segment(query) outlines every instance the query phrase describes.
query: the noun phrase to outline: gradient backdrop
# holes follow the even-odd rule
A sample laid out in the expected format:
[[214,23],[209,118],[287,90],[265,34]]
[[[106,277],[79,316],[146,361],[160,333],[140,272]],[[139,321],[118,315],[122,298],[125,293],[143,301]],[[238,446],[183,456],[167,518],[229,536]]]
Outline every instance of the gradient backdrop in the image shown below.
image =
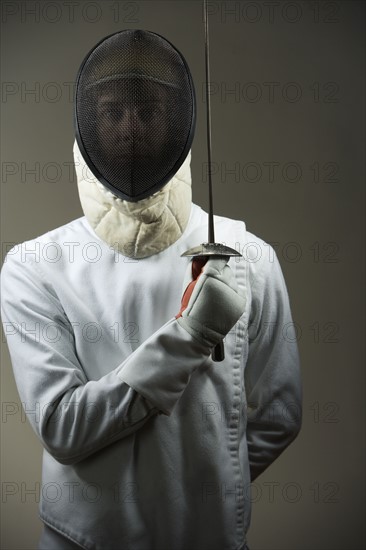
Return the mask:
[[[209,2],[215,213],[245,220],[248,230],[275,246],[286,280],[297,330],[304,384],[304,415],[302,432],[292,446],[258,479],[253,490],[253,511],[249,542],[251,550],[361,550],[365,548],[364,529],[364,410],[364,286],[365,52],[365,4],[361,1],[245,1]],[[203,93],[204,71],[204,33],[201,1],[76,1],[2,2],[2,134],[1,233],[3,257],[11,245],[28,240],[82,215],[72,164],[73,128],[72,86],[80,63],[91,47],[104,36],[123,28],[145,28],[161,34],[174,43],[187,59],[195,81],[198,103],[197,129],[192,151],[193,200],[206,209],[208,202],[204,174],[206,155],[205,103]],[[2,340],[1,392],[2,549],[36,549],[41,529],[38,506],[42,448],[21,410],[4,336]]]

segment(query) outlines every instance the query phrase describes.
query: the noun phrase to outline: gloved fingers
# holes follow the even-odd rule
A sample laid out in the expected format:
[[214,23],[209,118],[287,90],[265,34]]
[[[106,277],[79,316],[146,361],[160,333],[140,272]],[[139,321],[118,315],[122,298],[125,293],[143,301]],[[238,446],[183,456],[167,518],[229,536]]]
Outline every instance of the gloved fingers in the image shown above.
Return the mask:
[[[231,268],[226,264],[221,272],[212,267],[206,268],[206,263],[201,274],[187,286],[184,296],[185,309],[193,304],[200,294],[207,297],[208,300],[214,302],[220,299],[220,294],[225,293],[227,297],[230,293],[233,297],[237,294],[238,298],[241,294],[239,290],[235,275]],[[226,259],[224,263],[228,263]]]
[[182,293],[186,290],[188,285],[199,277],[208,261],[208,256],[196,256],[191,260],[187,266],[183,281]]
[[206,277],[212,277],[217,280],[232,288],[235,292],[239,293],[239,289],[237,283],[236,278],[232,269],[227,264],[229,257],[223,259],[219,259],[209,260],[205,266],[203,272]]
[[224,269],[221,274],[220,277],[216,277],[223,282],[232,289],[238,294],[240,294],[239,286],[238,286],[236,277],[235,276],[233,271],[229,266],[225,266]]
[[224,256],[226,257],[210,257],[204,267],[203,272],[206,273],[212,270],[221,273],[224,268],[227,264],[230,258],[229,256]]
[[222,272],[228,261],[230,257],[220,258],[211,258],[207,256],[197,256],[192,259],[192,261],[188,264],[184,278],[183,285],[183,291],[187,288],[188,284],[199,277],[202,272],[206,274],[207,270],[213,275],[215,275]]
[[[180,317],[185,309],[186,310],[191,299],[194,301],[204,285],[207,277],[211,277],[222,283],[229,288],[235,293],[240,294],[234,273],[227,264],[230,257],[214,258],[210,258],[206,256],[194,257],[187,267],[183,285],[183,295],[181,301],[181,307],[179,312],[176,316],[176,318]],[[199,277],[204,274],[203,278]]]
[[201,342],[207,345],[212,346],[221,341],[238,320],[245,310],[246,298],[245,294],[239,287],[233,270],[227,264],[230,257],[208,259],[202,268],[202,261],[196,257],[189,265],[191,276],[182,298],[180,311],[176,316],[177,321],[193,336]]
[[[216,258],[210,258],[206,257],[195,257],[192,262],[192,276],[187,278],[187,272],[185,278],[183,291],[185,291],[189,285],[193,282],[197,283],[197,293],[200,287],[205,284],[205,280],[209,277],[213,278],[232,288],[234,291],[238,293],[238,288],[235,276],[231,268],[227,264],[230,257]],[[192,289],[190,293],[192,295]]]

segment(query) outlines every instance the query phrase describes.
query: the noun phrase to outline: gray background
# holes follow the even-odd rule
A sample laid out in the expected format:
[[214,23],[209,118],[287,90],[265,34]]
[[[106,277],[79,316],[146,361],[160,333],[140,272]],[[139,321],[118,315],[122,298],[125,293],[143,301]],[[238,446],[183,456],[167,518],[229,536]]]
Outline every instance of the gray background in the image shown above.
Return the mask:
[[[255,483],[252,522],[249,537],[250,550],[361,550],[364,546],[364,289],[364,194],[365,2],[256,2],[210,2],[211,78],[216,88],[212,98],[212,118],[215,201],[215,213],[245,220],[248,230],[275,246],[286,280],[298,333],[304,385],[304,421],[299,438]],[[84,55],[101,37],[124,28],[144,28],[158,32],[173,42],[187,58],[196,85],[198,104],[197,129],[192,151],[193,201],[206,208],[208,199],[201,174],[206,157],[205,113],[202,92],[204,77],[204,41],[201,1],[73,2],[73,10],[62,2],[2,2],[2,156],[1,213],[3,253],[13,244],[28,240],[82,215],[74,175],[71,169],[73,137],[71,85]],[[41,472],[41,445],[22,414],[4,337],[1,373],[2,386],[2,549],[35,549],[42,526],[38,517],[37,487]],[[236,165],[240,172],[237,179],[227,171]],[[227,93],[236,88],[240,96]],[[25,173],[36,166],[36,174]]]

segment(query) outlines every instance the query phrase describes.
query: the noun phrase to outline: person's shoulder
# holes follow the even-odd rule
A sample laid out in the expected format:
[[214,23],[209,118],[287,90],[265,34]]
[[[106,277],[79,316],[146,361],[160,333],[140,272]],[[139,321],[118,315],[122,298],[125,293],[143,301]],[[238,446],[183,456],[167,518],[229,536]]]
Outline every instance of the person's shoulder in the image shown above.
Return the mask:
[[258,235],[252,232],[247,230],[246,233],[246,248],[249,259],[258,258],[264,259],[262,260],[273,258],[276,254],[274,249],[271,243],[265,239]]
[[228,224],[242,224],[243,238],[243,246],[248,255],[249,260],[255,257],[260,256],[264,256],[264,252],[270,250],[271,254],[275,252],[271,244],[259,235],[250,231],[247,226],[245,220],[242,218],[233,218],[225,216],[216,215],[214,216],[215,224],[225,223]]
[[[240,251],[245,260],[250,264],[252,268],[270,269],[272,265],[278,261],[275,250],[271,243],[259,235],[248,230],[245,220],[242,218],[237,218],[214,214],[214,223],[215,227],[220,228],[220,226],[234,227],[236,224],[237,230],[237,235],[241,235],[239,246],[240,246]],[[194,209],[201,215],[201,220],[205,220],[208,216],[208,213],[198,206],[193,204]]]
[[86,229],[85,216],[81,216],[62,225],[52,229],[26,242],[53,242],[61,244],[64,240],[66,238],[74,236],[80,236],[84,234]]
[[82,216],[27,240],[17,243],[5,243],[6,247],[6,251],[1,271],[3,272],[6,266],[13,264],[26,264],[30,261],[31,263],[38,262],[48,248],[51,255],[51,248],[61,248],[72,239],[76,239],[85,233],[86,229],[85,216]]

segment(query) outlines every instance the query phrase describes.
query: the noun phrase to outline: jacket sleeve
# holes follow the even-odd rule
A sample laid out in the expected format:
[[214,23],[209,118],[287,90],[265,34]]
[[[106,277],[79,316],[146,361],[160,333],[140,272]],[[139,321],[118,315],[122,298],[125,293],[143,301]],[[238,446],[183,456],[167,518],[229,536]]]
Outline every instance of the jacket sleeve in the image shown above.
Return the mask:
[[210,350],[194,340],[173,318],[156,332],[123,362],[98,380],[88,380],[78,358],[74,343],[72,327],[57,297],[47,281],[42,280],[34,263],[23,263],[16,253],[7,256],[1,271],[1,303],[2,321],[12,364],[15,379],[22,406],[34,430],[49,453],[62,464],[74,464],[114,442],[136,431],[159,412],[169,415],[183,392],[193,371],[208,359]]
[[297,435],[301,427],[302,409],[302,390],[296,328],[292,320],[288,294],[278,258],[273,248],[268,245],[263,247],[261,260],[250,265],[251,309],[248,329],[249,347],[248,359],[245,369],[245,382],[248,410],[247,437],[251,477],[252,482],[260,474],[278,457]]

